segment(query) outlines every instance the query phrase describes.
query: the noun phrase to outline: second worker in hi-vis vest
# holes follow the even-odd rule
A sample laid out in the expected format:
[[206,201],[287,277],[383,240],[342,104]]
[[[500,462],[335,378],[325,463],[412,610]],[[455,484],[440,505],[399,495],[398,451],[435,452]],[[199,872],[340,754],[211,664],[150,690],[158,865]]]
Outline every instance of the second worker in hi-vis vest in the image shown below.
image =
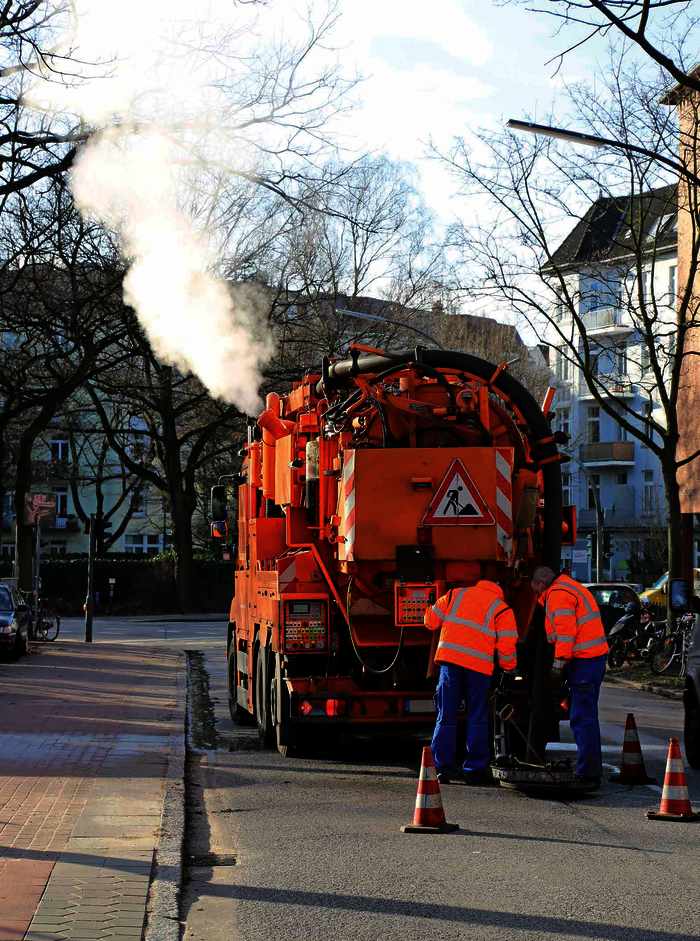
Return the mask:
[[549,567],[539,567],[532,573],[531,586],[540,597],[540,602],[545,607],[545,623],[548,641],[555,644],[554,661],[551,676],[553,694],[562,693],[564,680],[568,672],[570,691],[570,725],[578,751],[576,776],[587,784],[597,787],[601,784],[602,766],[601,735],[598,714],[598,704],[600,688],[605,672],[608,647],[598,606],[591,592],[578,582],[563,573],[557,576]]
[[463,766],[464,779],[466,784],[477,784],[486,781],[490,755],[488,729],[489,691],[496,650],[501,668],[511,674],[515,671],[517,630],[513,612],[505,602],[502,589],[494,582],[482,580],[472,587],[450,590],[426,611],[424,622],[428,629],[441,631],[435,659],[441,665],[440,676],[436,692],[437,721],[432,742],[432,749],[439,782],[449,784],[456,751],[457,717],[462,699],[466,705],[466,755]]

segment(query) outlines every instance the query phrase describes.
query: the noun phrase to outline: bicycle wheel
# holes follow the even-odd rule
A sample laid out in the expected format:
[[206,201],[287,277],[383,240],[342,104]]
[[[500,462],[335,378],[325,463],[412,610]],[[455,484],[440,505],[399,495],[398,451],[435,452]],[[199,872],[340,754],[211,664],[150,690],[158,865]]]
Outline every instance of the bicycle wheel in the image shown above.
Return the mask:
[[659,643],[652,654],[651,661],[652,672],[656,674],[662,674],[669,671],[673,672],[672,667],[680,668],[680,652],[682,641],[678,634],[674,633],[663,638]]
[[45,640],[50,641],[55,641],[58,636],[60,628],[60,620],[55,611],[47,610],[42,613],[41,619],[42,631]]

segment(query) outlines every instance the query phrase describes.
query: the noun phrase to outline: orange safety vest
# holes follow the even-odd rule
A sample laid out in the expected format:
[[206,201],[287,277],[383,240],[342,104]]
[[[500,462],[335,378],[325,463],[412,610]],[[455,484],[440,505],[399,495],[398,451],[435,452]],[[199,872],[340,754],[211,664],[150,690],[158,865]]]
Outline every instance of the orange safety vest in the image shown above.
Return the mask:
[[494,668],[494,652],[498,650],[499,666],[505,670],[512,671],[516,666],[515,644],[518,636],[515,619],[512,611],[505,602],[502,589],[493,582],[482,580],[476,586],[450,590],[425,612],[424,624],[431,630],[442,629],[435,658],[436,662],[450,662],[490,676]]
[[566,575],[561,575],[541,594],[540,603],[544,605],[546,614],[545,623],[548,641],[555,644],[555,659],[590,658],[605,654],[609,651],[598,606],[591,592],[578,582]]

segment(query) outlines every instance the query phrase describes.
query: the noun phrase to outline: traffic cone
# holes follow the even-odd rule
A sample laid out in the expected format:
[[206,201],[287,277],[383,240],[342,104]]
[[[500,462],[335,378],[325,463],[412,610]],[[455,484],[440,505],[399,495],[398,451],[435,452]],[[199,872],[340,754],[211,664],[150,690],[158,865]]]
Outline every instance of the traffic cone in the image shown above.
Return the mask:
[[448,833],[459,829],[459,825],[447,823],[442,802],[440,788],[434,764],[432,752],[430,747],[423,747],[422,762],[414,815],[413,823],[400,828],[403,833]]
[[688,793],[683,763],[677,738],[671,738],[669,749],[664,784],[659,812],[645,812],[645,816],[650,820],[666,820],[678,822],[695,822],[700,821],[700,813],[692,811]]
[[614,783],[630,785],[657,784],[657,779],[647,775],[634,716],[632,713],[628,713],[626,719],[623,744],[622,757],[619,773],[613,774],[609,780]]

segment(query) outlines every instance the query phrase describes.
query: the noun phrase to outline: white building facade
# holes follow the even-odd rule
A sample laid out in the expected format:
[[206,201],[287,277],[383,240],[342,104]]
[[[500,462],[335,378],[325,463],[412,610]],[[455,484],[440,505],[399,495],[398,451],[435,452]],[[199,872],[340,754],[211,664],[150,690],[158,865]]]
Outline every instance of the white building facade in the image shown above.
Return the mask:
[[[665,426],[656,379],[650,369],[649,330],[644,331],[640,308],[654,312],[654,341],[660,352],[674,342],[677,274],[677,215],[669,209],[669,193],[666,187],[659,202],[650,202],[638,232],[626,236],[630,221],[610,219],[610,246],[605,250],[605,221],[598,220],[594,250],[588,251],[579,231],[575,257],[555,257],[557,290],[562,299],[552,312],[553,329],[551,365],[556,386],[554,426],[570,435],[568,450],[573,459],[562,466],[564,501],[578,507],[578,543],[565,551],[565,564],[570,564],[573,576],[581,580],[615,580],[647,585],[665,569],[663,559],[667,542],[663,480],[659,461],[650,448],[637,439],[600,406],[576,362],[574,351],[582,352],[585,338],[590,347],[591,368],[600,384],[614,396],[616,410],[634,425],[650,431],[649,418]],[[597,523],[594,488],[602,506],[604,555],[600,569],[596,561]],[[572,315],[572,307],[581,322],[580,328]],[[590,218],[576,226],[590,225]]]

